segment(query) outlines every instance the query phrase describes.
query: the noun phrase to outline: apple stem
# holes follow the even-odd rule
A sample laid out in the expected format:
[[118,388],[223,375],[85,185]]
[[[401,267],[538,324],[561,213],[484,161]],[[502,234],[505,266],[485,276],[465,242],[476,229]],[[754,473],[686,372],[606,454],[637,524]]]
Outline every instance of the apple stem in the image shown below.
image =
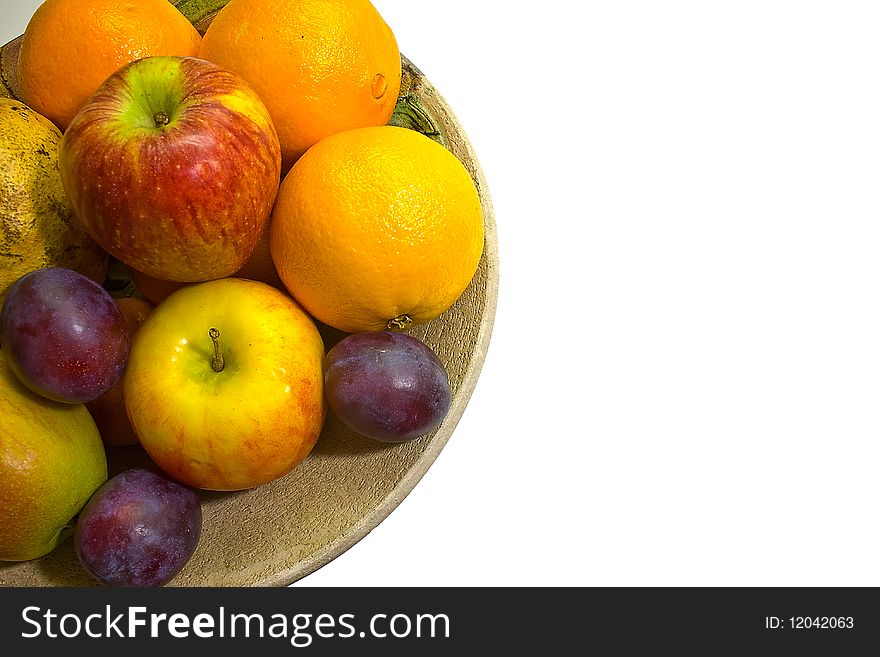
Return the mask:
[[220,334],[218,329],[213,327],[209,329],[209,335],[212,340],[214,348],[214,353],[211,366],[213,371],[217,373],[222,372],[225,365],[219,342]]
[[157,128],[164,126],[168,124],[170,120],[167,114],[163,111],[159,111],[154,114],[154,121]]

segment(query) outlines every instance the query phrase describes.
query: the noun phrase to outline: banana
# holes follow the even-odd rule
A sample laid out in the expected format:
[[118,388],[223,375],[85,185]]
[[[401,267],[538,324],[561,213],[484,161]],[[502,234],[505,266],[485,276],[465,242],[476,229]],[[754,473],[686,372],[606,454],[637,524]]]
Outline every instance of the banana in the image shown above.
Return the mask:
[[[406,57],[401,56],[403,76],[400,95],[390,123],[418,131],[446,146],[448,142],[433,114],[432,106],[439,104],[440,100],[421,72]],[[22,36],[0,47],[0,99],[5,97],[21,100],[18,91],[18,58]],[[214,17],[230,0],[170,0],[202,35],[206,30]]]

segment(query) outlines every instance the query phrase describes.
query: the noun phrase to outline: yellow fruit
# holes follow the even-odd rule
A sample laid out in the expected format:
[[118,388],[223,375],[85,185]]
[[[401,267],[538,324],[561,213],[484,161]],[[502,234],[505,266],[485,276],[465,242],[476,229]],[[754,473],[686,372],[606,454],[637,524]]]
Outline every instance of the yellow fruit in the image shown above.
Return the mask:
[[187,19],[167,0],[45,0],[36,11],[26,27],[21,44],[18,73],[21,100],[51,120],[63,131],[80,108],[105,79],[122,66],[139,58],[162,55],[196,56],[202,38]]
[[289,291],[314,318],[346,332],[400,328],[412,323],[424,323],[438,316],[459,298],[475,274],[483,250],[484,228],[479,194],[467,170],[451,152],[422,134],[404,128],[387,126],[357,129],[333,135],[314,145],[294,166],[281,184],[270,226],[270,249],[278,274]]
[[107,478],[107,466],[104,448],[97,428],[85,406],[58,403],[36,395],[22,385],[11,371],[0,352],[0,484],[0,561],[22,561],[37,558],[48,553],[69,536],[73,526],[73,520],[93,493]]
[[285,293],[262,282],[232,277],[181,287],[155,307],[133,339],[124,381],[124,399],[126,410],[140,442],[153,461],[178,481],[197,488],[212,490],[239,490],[265,484],[286,474],[306,458],[319,438],[326,414],[322,370],[324,344],[311,318]]
[[401,64],[398,44],[392,31],[369,0],[231,0],[214,18],[203,38],[199,56],[238,73],[254,87],[266,105],[278,131],[285,170],[313,144],[331,134],[353,128],[387,124],[393,112],[401,85]]
[[38,268],[56,266],[75,270],[99,282],[103,282],[107,264],[107,255],[85,232],[76,221],[62,187],[58,165],[58,151],[61,134],[47,119],[18,101],[0,98],[0,237],[0,304],[10,285],[21,276]]

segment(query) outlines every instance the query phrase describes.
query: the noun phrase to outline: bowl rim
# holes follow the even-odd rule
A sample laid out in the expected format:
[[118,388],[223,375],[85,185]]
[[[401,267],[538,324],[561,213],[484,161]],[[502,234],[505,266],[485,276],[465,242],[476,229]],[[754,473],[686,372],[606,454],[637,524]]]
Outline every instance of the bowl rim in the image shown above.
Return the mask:
[[472,165],[480,196],[485,230],[484,253],[486,272],[485,303],[471,357],[446,417],[424,451],[392,489],[387,497],[366,514],[346,532],[291,568],[285,569],[263,579],[253,586],[289,586],[338,558],[365,537],[392,513],[412,491],[433,464],[449,440],[463,415],[477,384],[489,347],[494,326],[498,300],[499,278],[499,258],[497,228],[493,204],[486,177],[472,144],[459,120],[443,96],[431,84],[429,78],[402,54],[402,60],[420,75],[422,83],[432,88],[432,95],[444,110],[448,122],[458,133],[457,144],[463,149],[467,159]]

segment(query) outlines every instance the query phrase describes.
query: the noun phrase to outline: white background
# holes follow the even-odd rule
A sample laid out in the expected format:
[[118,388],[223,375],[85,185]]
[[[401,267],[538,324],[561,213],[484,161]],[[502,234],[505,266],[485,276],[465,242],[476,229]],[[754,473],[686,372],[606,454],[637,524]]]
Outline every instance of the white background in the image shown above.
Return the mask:
[[[374,0],[408,56],[423,70],[455,110],[478,153],[492,193],[500,237],[501,291],[490,351],[470,404],[445,450],[409,497],[364,540],[296,586],[599,585],[615,586],[880,585],[878,512],[880,449],[880,192],[880,9],[871,2],[755,1],[510,2]],[[0,42],[21,34],[37,0],[0,0]]]

